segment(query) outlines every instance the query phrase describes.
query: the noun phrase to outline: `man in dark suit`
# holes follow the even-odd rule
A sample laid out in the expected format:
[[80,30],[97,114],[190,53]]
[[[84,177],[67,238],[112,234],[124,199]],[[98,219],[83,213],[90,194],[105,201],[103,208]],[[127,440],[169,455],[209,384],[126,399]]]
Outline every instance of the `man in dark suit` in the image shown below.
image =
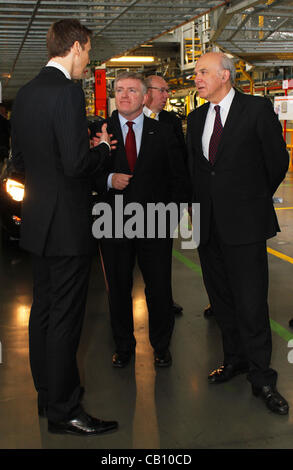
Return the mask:
[[[186,147],[184,134],[183,132],[181,119],[172,111],[166,111],[165,108],[170,91],[168,84],[161,76],[155,75],[151,75],[145,78],[147,89],[147,95],[146,102],[143,109],[145,115],[151,118],[167,124],[170,126],[170,132],[174,133],[179,142],[184,159],[186,159]],[[172,296],[173,307],[175,315],[181,315],[183,311],[183,307],[174,301]],[[171,249],[172,251],[172,244]]]
[[182,121],[174,111],[166,111],[165,108],[170,92],[168,83],[159,75],[151,75],[145,78],[147,89],[147,99],[144,108],[144,112],[147,117],[153,118],[170,125],[181,146],[184,157],[186,159],[186,148],[185,139],[182,126]]
[[195,82],[199,96],[209,101],[188,115],[187,140],[190,172],[193,184],[193,201],[200,203],[201,217],[201,239],[199,251],[204,281],[211,304],[222,333],[224,356],[224,364],[209,375],[209,383],[214,384],[222,383],[241,373],[247,373],[254,395],[262,397],[270,410],[280,414],[288,414],[288,403],[276,390],[277,374],[270,366],[272,344],[267,301],[268,291],[268,267],[266,240],[276,235],[279,229],[272,198],[274,193],[285,176],[288,166],[288,156],[280,124],[269,101],[264,98],[242,94],[233,87],[235,73],[233,62],[221,53],[207,53],[198,60],[195,69]]
[[109,156],[109,136],[104,125],[100,145],[90,149],[85,111],[85,100],[82,88],[70,79],[80,79],[89,61],[90,31],[75,20],[61,20],[51,26],[47,35],[47,44],[50,61],[33,80],[20,89],[15,100],[12,116],[12,139],[14,164],[25,171],[25,197],[23,203],[20,247],[32,253],[34,281],[33,302],[31,310],[29,326],[30,360],[33,378],[38,395],[39,414],[48,418],[49,432],[88,435],[98,434],[118,428],[115,421],[102,421],[87,414],[80,403],[82,392],[76,358],[85,308],[91,261],[95,246],[91,231],[91,184],[90,177],[100,171],[104,162]]
[[[123,195],[123,207],[133,202],[142,205],[145,214],[150,203],[187,202],[189,197],[188,186],[188,178],[179,144],[174,136],[170,135],[169,127],[143,115],[143,108],[146,97],[146,86],[140,74],[124,73],[117,78],[115,84],[115,96],[117,109],[108,120],[108,128],[118,141],[117,150],[112,153],[107,173],[99,182],[99,189],[104,193],[102,199],[111,205],[116,223],[121,212],[115,212],[115,196]],[[149,334],[150,342],[154,349],[156,367],[166,367],[171,365],[171,356],[169,348],[174,324],[174,313],[172,307],[171,280],[171,249],[172,239],[168,230],[165,238],[160,238],[157,233],[157,224],[155,228],[156,235],[152,238],[147,236],[146,231],[151,228],[146,219],[142,236],[131,237],[126,236],[101,239],[101,249],[109,291],[109,299],[111,322],[116,349],[112,362],[114,367],[125,367],[135,350],[136,341],[134,334],[132,296],[133,273],[136,257],[145,282],[145,292],[149,315]]]

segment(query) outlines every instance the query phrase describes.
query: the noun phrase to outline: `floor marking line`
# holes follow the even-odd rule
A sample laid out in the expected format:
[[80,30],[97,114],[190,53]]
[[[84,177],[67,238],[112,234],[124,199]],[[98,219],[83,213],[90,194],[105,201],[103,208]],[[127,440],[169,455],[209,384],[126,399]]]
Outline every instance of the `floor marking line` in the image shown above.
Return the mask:
[[293,264],[293,258],[286,255],[269,247],[267,247],[267,252],[279,258],[292,264]]
[[[198,274],[202,276],[202,271],[200,266],[187,258],[179,252],[173,248],[173,256],[187,267],[189,268]],[[287,342],[293,339],[293,334],[284,328],[284,327],[274,320],[270,318],[270,322],[271,328],[275,333]],[[289,258],[293,264],[293,259],[286,256],[267,247],[268,252],[283,259]]]
[[293,207],[280,207],[276,208],[275,206],[275,210],[292,210],[293,208]]
[[288,342],[293,339],[293,333],[292,333],[287,330],[274,320],[270,318],[270,321],[271,329],[276,333],[283,339],[287,342]]
[[173,249],[173,256],[180,261],[186,266],[194,271],[198,274],[202,275],[202,271],[200,266],[187,258],[178,251]]

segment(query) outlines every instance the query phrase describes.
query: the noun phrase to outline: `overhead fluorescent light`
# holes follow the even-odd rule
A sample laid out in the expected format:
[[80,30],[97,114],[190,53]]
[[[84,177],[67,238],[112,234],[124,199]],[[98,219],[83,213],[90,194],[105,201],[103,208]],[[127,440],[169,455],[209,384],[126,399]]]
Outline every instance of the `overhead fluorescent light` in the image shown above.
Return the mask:
[[154,62],[154,57],[152,56],[120,56],[122,57],[114,58],[110,59],[110,62]]

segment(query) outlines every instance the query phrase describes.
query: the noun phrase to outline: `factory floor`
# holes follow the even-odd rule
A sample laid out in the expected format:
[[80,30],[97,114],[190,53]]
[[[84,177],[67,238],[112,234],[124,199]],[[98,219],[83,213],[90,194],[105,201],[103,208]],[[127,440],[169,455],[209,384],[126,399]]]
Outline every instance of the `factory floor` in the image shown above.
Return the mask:
[[268,241],[270,276],[269,302],[273,340],[272,367],[278,371],[278,389],[287,399],[291,408],[288,416],[278,416],[269,411],[261,400],[252,395],[250,385],[243,374],[222,385],[212,386],[207,383],[207,374],[222,363],[221,337],[214,318],[205,319],[202,313],[208,302],[202,279],[197,250],[182,250],[178,239],[174,243],[173,272],[173,293],[175,301],[184,307],[183,315],[176,318],[171,348],[173,359],[172,367],[158,370],[153,367],[153,352],[148,339],[147,312],[144,295],[144,287],[140,273],[136,272],[134,290],[135,332],[137,341],[136,354],[129,366],[122,369],[113,369],[111,361],[114,348],[110,327],[106,289],[98,254],[93,262],[86,316],[78,356],[82,384],[85,388],[84,407],[90,414],[107,419],[119,420],[119,430],[111,434],[86,438],[66,435],[48,434],[46,418],[38,418],[35,392],[30,370],[28,352],[28,323],[32,294],[31,272],[29,255],[12,245],[2,247],[0,257],[0,353],[0,449],[89,449],[103,450],[107,456],[114,450],[157,449],[199,449],[293,449],[293,346],[289,342],[293,337],[293,333],[288,324],[293,315],[293,173],[288,174],[275,196],[280,199],[275,205],[282,232],[276,237]]

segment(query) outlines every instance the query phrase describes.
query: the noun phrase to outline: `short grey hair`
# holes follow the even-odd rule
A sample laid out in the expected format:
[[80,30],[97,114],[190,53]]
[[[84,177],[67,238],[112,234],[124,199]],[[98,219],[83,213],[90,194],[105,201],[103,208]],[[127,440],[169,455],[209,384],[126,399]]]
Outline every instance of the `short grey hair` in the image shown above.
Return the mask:
[[233,60],[223,53],[221,59],[221,65],[222,69],[227,70],[230,72],[230,79],[232,86],[235,82],[236,76],[236,71],[235,66]]
[[137,80],[141,82],[143,94],[146,94],[147,92],[147,86],[144,78],[142,74],[134,72],[127,72],[127,71],[122,73],[117,76],[114,82],[114,90],[116,91],[117,84],[120,80],[125,79],[133,79]]

